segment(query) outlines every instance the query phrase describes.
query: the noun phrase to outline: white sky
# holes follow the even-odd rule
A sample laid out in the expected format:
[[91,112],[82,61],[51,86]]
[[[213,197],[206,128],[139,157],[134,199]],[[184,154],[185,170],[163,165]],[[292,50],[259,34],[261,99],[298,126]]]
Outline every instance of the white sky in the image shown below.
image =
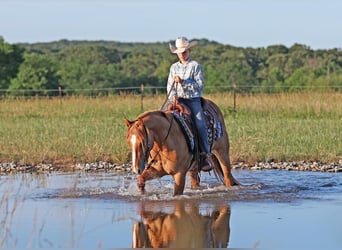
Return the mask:
[[314,49],[342,48],[342,0],[174,0],[170,1],[166,0],[0,0],[0,34],[8,43],[27,42],[48,42],[62,39],[75,40],[101,40],[131,42],[164,42],[175,39],[181,35],[194,39],[206,38],[225,44],[244,47],[263,47],[278,44],[290,46],[296,43],[304,44]]

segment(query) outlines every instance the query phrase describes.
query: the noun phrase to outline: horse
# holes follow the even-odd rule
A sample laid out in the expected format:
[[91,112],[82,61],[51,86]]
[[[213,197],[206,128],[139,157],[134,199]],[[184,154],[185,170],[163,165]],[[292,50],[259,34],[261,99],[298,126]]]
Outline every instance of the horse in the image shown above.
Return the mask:
[[[185,135],[183,126],[179,123],[175,117],[175,109],[169,106],[164,110],[157,110],[147,111],[139,115],[135,120],[131,121],[126,118],[124,120],[127,127],[127,132],[126,139],[132,154],[132,170],[139,175],[137,181],[141,193],[145,193],[145,181],[156,178],[160,178],[166,175],[171,175],[174,180],[174,196],[183,194],[184,190],[187,172],[189,175],[192,189],[198,188],[200,182],[199,173],[201,170],[199,167],[200,161],[199,157],[195,157],[194,151],[189,149],[189,138]],[[234,178],[231,172],[231,166],[229,154],[229,140],[223,116],[217,105],[208,99],[202,98],[202,103],[207,122],[211,124],[211,131],[216,134],[212,136],[211,147],[213,168],[215,175],[220,182],[226,186],[239,185],[238,181]],[[190,112],[188,108],[181,104],[177,104],[177,110],[183,115],[189,116]]]
[[217,204],[212,209],[200,212],[199,203],[183,201],[176,201],[165,204],[161,207],[159,203],[153,204],[142,204],[139,212],[142,220],[134,223],[132,229],[132,248],[221,248],[227,248],[229,243],[230,233],[230,217],[231,213],[229,205],[223,204]]

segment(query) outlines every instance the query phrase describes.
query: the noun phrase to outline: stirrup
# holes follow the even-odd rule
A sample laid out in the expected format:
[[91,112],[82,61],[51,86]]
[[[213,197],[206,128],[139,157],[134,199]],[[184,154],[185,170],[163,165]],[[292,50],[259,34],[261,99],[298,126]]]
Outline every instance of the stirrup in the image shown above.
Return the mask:
[[204,159],[200,162],[202,163],[201,166],[201,171],[203,171],[207,172],[212,170],[213,168],[213,164],[211,158],[211,156],[207,156],[207,154],[205,154]]

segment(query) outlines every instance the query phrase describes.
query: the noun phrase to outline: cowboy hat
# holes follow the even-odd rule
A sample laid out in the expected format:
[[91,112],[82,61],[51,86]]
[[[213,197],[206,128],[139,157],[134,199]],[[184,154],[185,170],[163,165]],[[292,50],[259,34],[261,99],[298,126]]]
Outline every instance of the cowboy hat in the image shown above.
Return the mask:
[[175,42],[175,46],[172,46],[170,43],[169,46],[172,53],[182,53],[188,49],[197,45],[197,41],[193,41],[189,42],[189,40],[187,38],[183,37],[178,37]]

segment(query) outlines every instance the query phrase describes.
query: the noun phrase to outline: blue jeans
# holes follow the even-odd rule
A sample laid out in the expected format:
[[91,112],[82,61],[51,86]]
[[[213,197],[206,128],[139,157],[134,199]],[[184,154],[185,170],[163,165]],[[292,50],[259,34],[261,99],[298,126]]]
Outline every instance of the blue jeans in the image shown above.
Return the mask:
[[209,157],[211,155],[208,140],[208,133],[204,114],[201,103],[201,97],[197,97],[195,98],[188,99],[180,98],[179,97],[179,101],[183,103],[189,107],[191,111],[192,118],[195,123],[195,124],[202,148]]

